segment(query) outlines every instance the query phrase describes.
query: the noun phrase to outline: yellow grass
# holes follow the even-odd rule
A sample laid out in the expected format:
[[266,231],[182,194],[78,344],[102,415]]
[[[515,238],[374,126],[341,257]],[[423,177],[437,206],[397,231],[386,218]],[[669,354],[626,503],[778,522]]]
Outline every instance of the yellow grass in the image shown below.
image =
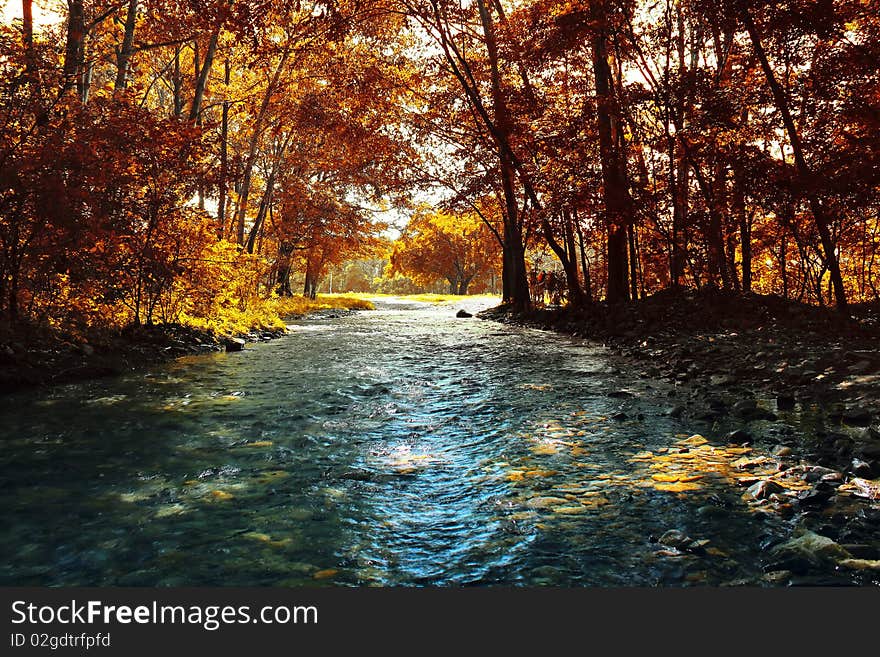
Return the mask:
[[243,311],[235,307],[226,308],[221,315],[210,317],[192,317],[184,314],[181,318],[181,323],[200,329],[210,331],[218,335],[232,335],[248,333],[253,330],[274,329],[283,330],[286,324],[283,318],[305,315],[318,310],[343,309],[372,310],[375,306],[366,299],[345,295],[319,295],[314,301],[301,296],[287,297],[274,297],[270,299],[253,299],[247,309]]
[[498,295],[485,294],[477,295],[467,295],[431,294],[414,294],[406,295],[371,293],[350,293],[346,296],[362,299],[379,298],[397,298],[415,302],[424,302],[439,305],[459,303],[466,300],[480,299],[501,300]]
[[304,315],[319,310],[337,309],[356,310],[374,310],[375,306],[368,300],[364,298],[359,298],[353,295],[337,295],[320,295],[314,300],[300,296],[275,298],[269,301],[269,308],[280,317],[286,317],[296,315]]

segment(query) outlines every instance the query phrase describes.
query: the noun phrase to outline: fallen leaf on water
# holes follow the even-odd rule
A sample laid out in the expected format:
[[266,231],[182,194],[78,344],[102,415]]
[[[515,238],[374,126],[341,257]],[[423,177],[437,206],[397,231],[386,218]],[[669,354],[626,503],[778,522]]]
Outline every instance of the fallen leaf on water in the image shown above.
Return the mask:
[[547,477],[552,476],[558,474],[558,472],[553,470],[547,470],[535,469],[533,470],[529,470],[525,472],[525,476],[534,477]]
[[663,474],[653,474],[652,477],[655,481],[663,482],[667,482],[671,483],[680,481],[681,477],[679,475]]
[[577,514],[582,513],[586,510],[584,506],[558,506],[552,509],[554,513],[563,514]]
[[214,499],[222,501],[233,499],[234,497],[233,495],[227,492],[220,490],[213,490],[210,494]]
[[701,488],[698,484],[678,482],[676,483],[658,483],[654,484],[654,488],[658,490],[670,492],[680,492],[698,490]]
[[329,579],[337,575],[340,572],[336,569],[325,569],[314,573],[313,578],[317,580]]

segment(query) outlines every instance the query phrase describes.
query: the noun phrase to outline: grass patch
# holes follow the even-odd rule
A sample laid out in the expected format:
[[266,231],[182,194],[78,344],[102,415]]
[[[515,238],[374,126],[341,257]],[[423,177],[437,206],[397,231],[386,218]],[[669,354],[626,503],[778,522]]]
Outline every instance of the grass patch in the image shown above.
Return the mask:
[[353,293],[348,296],[365,299],[374,298],[380,299],[385,298],[403,299],[408,301],[429,303],[437,305],[449,305],[459,303],[463,301],[475,299],[491,299],[500,301],[500,296],[491,294],[469,295],[429,294],[431,293],[402,295],[398,294],[376,293]]
[[217,335],[239,335],[255,330],[273,330],[284,331],[286,326],[285,318],[307,315],[312,312],[323,310],[374,310],[374,306],[369,300],[346,295],[320,295],[314,300],[298,296],[254,300],[245,312],[233,307],[226,308],[220,316],[201,318],[183,316],[181,323],[192,328],[209,331]]
[[313,311],[334,309],[347,310],[374,310],[376,306],[367,299],[346,295],[319,295],[314,300],[299,296],[275,298],[268,302],[271,310],[280,317],[285,317],[297,315],[305,315]]

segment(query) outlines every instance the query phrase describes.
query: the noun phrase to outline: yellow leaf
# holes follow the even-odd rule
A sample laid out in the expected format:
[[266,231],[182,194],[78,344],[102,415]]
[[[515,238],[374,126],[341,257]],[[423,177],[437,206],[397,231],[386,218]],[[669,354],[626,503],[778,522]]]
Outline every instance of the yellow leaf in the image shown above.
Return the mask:
[[247,443],[243,445],[243,447],[254,448],[271,447],[274,443],[271,441],[264,440],[262,441],[256,441]]
[[700,489],[700,486],[694,483],[686,483],[678,482],[676,483],[658,483],[654,485],[655,489],[670,492],[680,492],[696,490]]
[[339,571],[336,569],[325,569],[314,573],[313,578],[317,580],[329,579],[337,575]]

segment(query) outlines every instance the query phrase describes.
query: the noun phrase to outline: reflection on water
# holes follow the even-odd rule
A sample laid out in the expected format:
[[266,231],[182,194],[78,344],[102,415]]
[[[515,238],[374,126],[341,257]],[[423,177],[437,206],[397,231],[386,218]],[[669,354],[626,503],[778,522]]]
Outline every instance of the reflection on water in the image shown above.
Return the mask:
[[[784,530],[779,514],[755,513],[740,497],[738,460],[762,458],[747,448],[714,442],[665,414],[666,385],[613,371],[601,350],[572,338],[456,318],[449,308],[388,307],[342,319],[300,321],[288,337],[238,353],[194,357],[126,377],[27,393],[0,400],[0,510],[0,583],[27,585],[457,585],[469,584],[628,585],[715,584],[761,574],[757,554],[768,539]],[[653,540],[671,528],[709,542],[699,557],[674,558]]]

